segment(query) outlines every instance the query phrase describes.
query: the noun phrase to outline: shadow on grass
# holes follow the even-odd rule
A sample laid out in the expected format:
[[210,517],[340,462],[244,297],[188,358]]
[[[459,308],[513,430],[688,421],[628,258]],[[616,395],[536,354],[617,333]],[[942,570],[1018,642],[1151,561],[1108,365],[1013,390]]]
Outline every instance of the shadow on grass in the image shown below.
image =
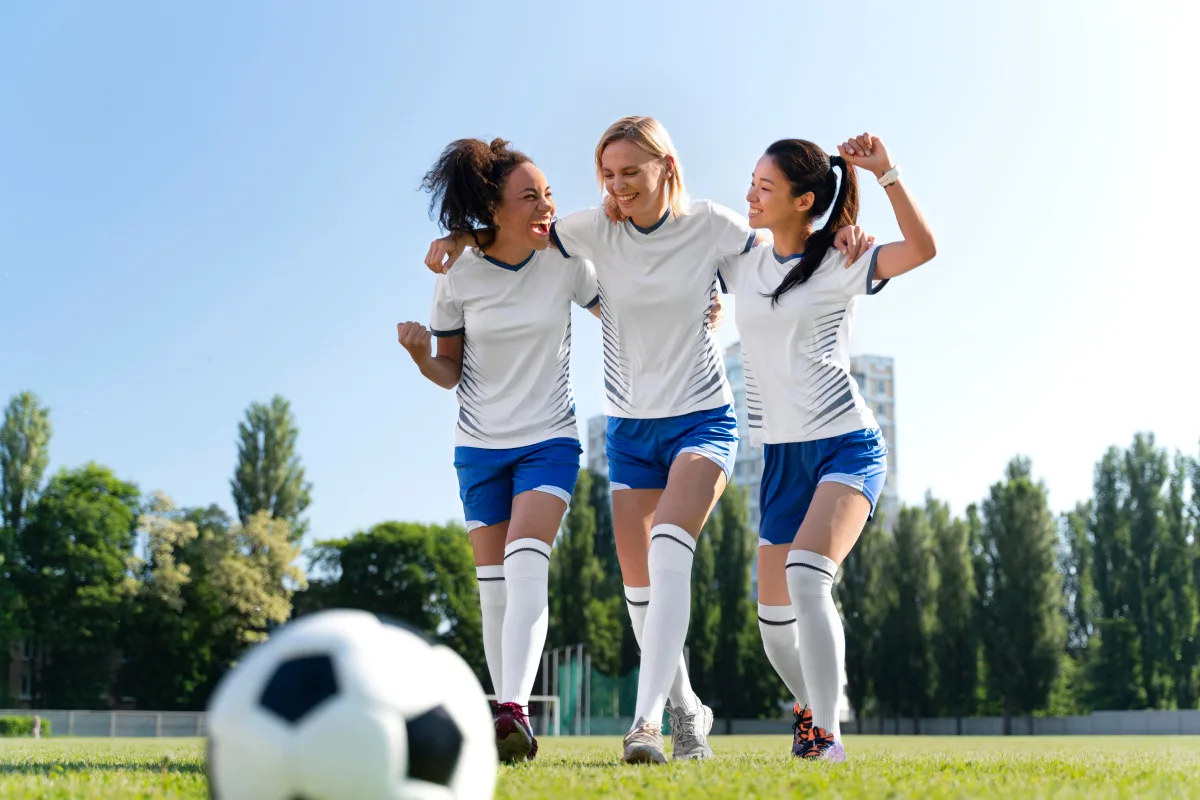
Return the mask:
[[205,763],[170,762],[164,763],[109,763],[89,761],[63,761],[54,763],[22,764],[0,764],[0,775],[61,775],[86,772],[118,772],[193,775],[203,775],[207,772]]

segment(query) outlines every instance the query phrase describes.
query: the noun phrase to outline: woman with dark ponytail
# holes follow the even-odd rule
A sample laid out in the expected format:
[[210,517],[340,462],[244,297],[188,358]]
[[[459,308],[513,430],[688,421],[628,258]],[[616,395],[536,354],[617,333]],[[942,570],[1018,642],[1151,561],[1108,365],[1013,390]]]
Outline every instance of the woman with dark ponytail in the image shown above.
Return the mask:
[[[547,589],[551,547],[575,487],[581,454],[569,375],[572,302],[598,313],[598,286],[590,261],[566,257],[549,243],[555,208],[545,177],[530,159],[499,138],[490,143],[466,138],[449,144],[422,182],[432,196],[430,207],[446,230],[471,236],[475,246],[437,279],[429,328],[412,321],[398,324],[398,339],[426,378],[445,389],[456,388],[459,407],[454,460],[479,580],[485,654],[495,694],[494,719],[499,757],[506,762],[532,760],[538,748],[525,712],[547,633]],[[437,338],[436,353],[431,353],[431,335]]]
[[[775,246],[720,260],[719,273],[728,292],[737,294],[736,319],[742,342],[751,438],[764,444],[764,469],[760,487],[759,608],[760,630],[769,660],[796,698],[793,756],[829,761],[845,761],[839,726],[840,677],[844,671],[844,630],[832,596],[834,576],[873,513],[886,477],[887,445],[850,372],[849,343],[858,297],[877,294],[889,281],[931,260],[937,253],[933,235],[904,186],[882,140],[868,133],[845,141],[832,158],[811,141],[775,141],[758,161],[747,196],[751,226],[772,231]],[[858,189],[855,166],[873,172],[890,199],[903,239],[871,248],[853,262],[831,245],[837,229],[857,223]]]

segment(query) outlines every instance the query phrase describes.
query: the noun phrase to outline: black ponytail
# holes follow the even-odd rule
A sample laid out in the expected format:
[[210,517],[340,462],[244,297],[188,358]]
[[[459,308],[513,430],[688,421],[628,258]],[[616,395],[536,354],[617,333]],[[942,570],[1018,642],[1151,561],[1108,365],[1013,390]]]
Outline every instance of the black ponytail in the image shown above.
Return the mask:
[[[447,232],[466,232],[472,234],[478,247],[487,247],[495,238],[495,214],[502,204],[504,184],[512,170],[521,164],[531,162],[527,156],[510,148],[510,142],[497,138],[488,144],[478,139],[460,139],[449,144],[422,180],[422,188],[431,193],[430,214],[432,219],[436,208],[438,222]],[[475,232],[481,228],[482,237]]]
[[[843,227],[856,224],[858,208],[858,189],[855,171],[838,155],[830,157],[817,145],[808,141],[791,139],[774,142],[766,151],[789,181],[792,198],[811,192],[815,195],[809,211],[809,219],[813,221],[829,211],[825,226],[809,235],[801,258],[791,269],[771,296],[773,306],[789,290],[806,282],[818,268],[833,243],[837,231]],[[842,178],[839,184],[834,168],[841,168]]]

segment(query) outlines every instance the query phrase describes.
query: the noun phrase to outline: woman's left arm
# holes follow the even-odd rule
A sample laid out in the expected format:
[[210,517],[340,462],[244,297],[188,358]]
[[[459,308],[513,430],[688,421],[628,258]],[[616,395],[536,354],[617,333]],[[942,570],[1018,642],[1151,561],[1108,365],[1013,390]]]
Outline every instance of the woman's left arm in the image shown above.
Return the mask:
[[868,170],[887,183],[885,187],[903,238],[899,241],[883,245],[879,248],[874,276],[878,281],[900,276],[933,259],[936,254],[936,243],[929,226],[899,177],[899,172],[893,163],[882,140],[873,134],[865,133],[838,146],[839,153],[848,164]]

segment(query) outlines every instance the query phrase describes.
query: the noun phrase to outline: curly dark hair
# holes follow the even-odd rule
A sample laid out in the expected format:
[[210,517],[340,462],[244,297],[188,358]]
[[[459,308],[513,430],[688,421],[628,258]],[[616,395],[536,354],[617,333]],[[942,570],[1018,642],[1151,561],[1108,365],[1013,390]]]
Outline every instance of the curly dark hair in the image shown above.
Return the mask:
[[478,139],[460,139],[449,144],[422,180],[422,188],[431,193],[430,217],[437,208],[437,219],[442,228],[449,232],[466,232],[472,234],[477,246],[485,247],[495,239],[495,214],[502,202],[503,187],[511,171],[523,163],[532,163],[524,153],[511,149],[510,142],[497,138],[488,144]]

